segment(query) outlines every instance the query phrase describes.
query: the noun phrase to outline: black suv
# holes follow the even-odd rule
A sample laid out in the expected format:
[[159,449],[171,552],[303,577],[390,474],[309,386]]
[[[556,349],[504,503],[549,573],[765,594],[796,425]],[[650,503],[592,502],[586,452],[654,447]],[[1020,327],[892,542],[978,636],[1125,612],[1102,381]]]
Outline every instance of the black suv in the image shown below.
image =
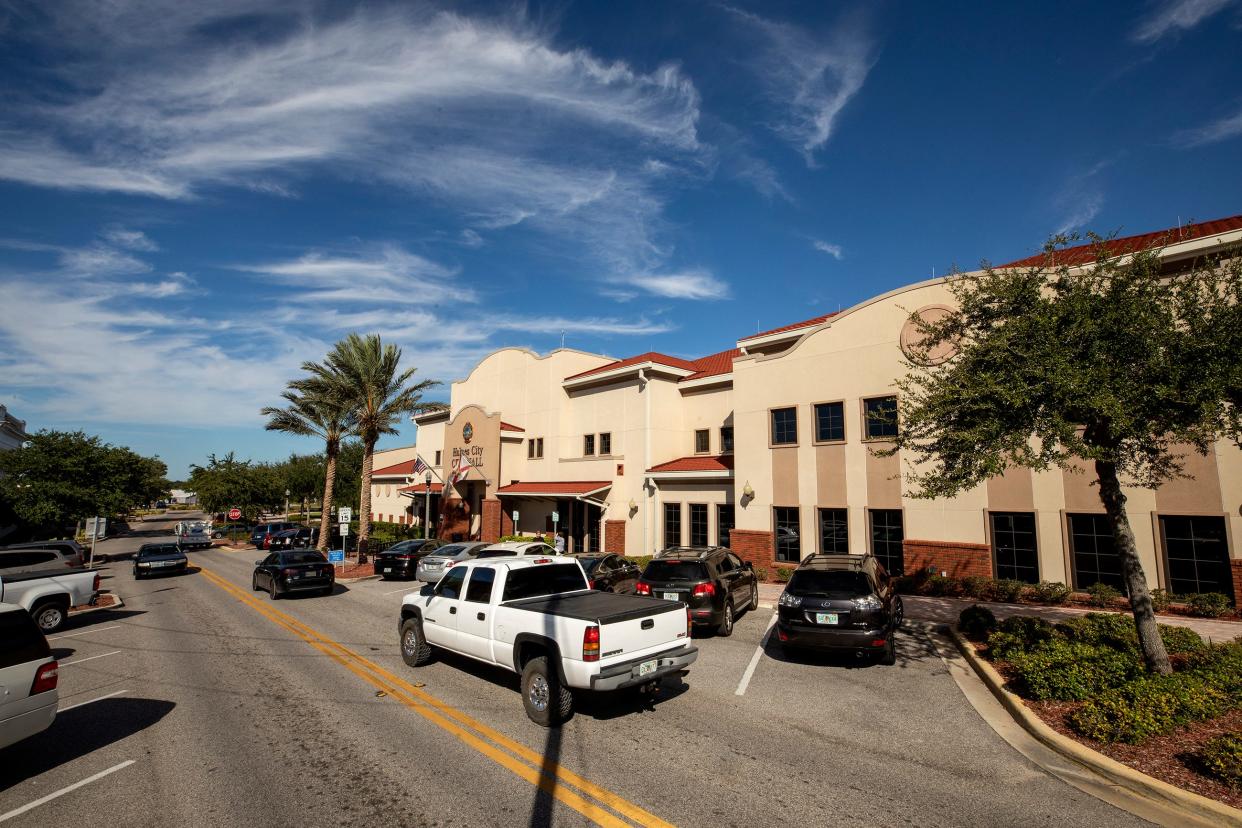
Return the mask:
[[873,556],[815,554],[806,558],[792,575],[778,602],[777,638],[784,647],[852,651],[859,655],[878,654],[883,664],[895,663],[895,633],[901,626],[904,612],[901,598],[896,595],[887,572]]
[[731,636],[735,617],[740,612],[758,608],[758,590],[757,579],[749,562],[744,562],[728,549],[720,547],[676,547],[667,549],[647,564],[636,586],[637,594],[682,602],[688,605],[692,623],[701,626],[714,626],[720,636]]

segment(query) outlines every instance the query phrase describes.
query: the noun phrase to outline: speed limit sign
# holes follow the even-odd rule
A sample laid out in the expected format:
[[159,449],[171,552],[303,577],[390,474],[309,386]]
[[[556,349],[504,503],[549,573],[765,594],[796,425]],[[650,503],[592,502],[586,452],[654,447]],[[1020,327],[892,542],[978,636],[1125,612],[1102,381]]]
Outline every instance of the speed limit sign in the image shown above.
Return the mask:
[[242,514],[241,510],[237,508],[231,508],[228,513],[228,518],[231,520],[237,520],[241,518]]

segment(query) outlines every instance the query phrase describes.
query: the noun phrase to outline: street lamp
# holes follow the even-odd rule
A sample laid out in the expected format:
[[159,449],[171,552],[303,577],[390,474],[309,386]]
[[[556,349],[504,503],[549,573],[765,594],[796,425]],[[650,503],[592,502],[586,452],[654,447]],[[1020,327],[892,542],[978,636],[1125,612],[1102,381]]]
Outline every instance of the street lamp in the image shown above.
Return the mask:
[[424,532],[424,538],[430,537],[429,533],[430,525],[430,504],[432,473],[429,468],[425,473],[424,477],[425,485],[425,507]]
[[285,520],[287,521],[289,517],[289,498],[291,493],[289,489],[287,488],[284,493],[285,495]]

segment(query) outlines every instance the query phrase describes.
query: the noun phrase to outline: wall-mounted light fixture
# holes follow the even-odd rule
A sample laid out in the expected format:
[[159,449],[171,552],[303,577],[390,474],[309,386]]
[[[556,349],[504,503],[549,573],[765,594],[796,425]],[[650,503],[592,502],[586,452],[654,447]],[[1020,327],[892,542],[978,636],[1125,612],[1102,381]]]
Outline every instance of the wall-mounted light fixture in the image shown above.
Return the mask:
[[754,498],[754,490],[748,480],[744,485],[742,492],[743,496],[749,499]]
[[631,512],[636,511],[637,507],[635,500],[631,498],[628,503],[628,508]]

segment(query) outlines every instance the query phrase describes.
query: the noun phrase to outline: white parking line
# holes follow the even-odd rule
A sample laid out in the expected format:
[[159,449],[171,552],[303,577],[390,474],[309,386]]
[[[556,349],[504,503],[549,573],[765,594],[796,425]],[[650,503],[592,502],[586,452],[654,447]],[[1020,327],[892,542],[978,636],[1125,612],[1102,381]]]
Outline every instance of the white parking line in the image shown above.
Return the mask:
[[119,624],[110,626],[88,630],[76,633],[66,634],[50,637],[46,640],[52,641],[68,637],[75,637],[112,629],[120,628]]
[[135,759],[126,761],[100,772],[80,781],[31,802],[23,806],[0,815],[0,823],[25,813],[39,806],[70,792],[100,779],[114,772],[125,768],[135,763]]
[[769,621],[763,637],[760,643],[752,657],[735,692],[736,696],[743,696],[762,656],[766,645],[771,634],[772,629],[778,617],[778,613],[774,613]]
[[408,587],[404,587],[402,588],[382,593],[383,597],[384,596],[390,595],[398,593],[406,593],[418,590]]
[[92,699],[74,704],[63,708],[59,708],[57,712],[61,713],[95,702],[120,695],[127,692],[127,690],[120,690]]
[[102,654],[67,662],[60,662],[60,666],[69,666],[79,664],[88,661],[116,654],[123,652],[118,650]]

